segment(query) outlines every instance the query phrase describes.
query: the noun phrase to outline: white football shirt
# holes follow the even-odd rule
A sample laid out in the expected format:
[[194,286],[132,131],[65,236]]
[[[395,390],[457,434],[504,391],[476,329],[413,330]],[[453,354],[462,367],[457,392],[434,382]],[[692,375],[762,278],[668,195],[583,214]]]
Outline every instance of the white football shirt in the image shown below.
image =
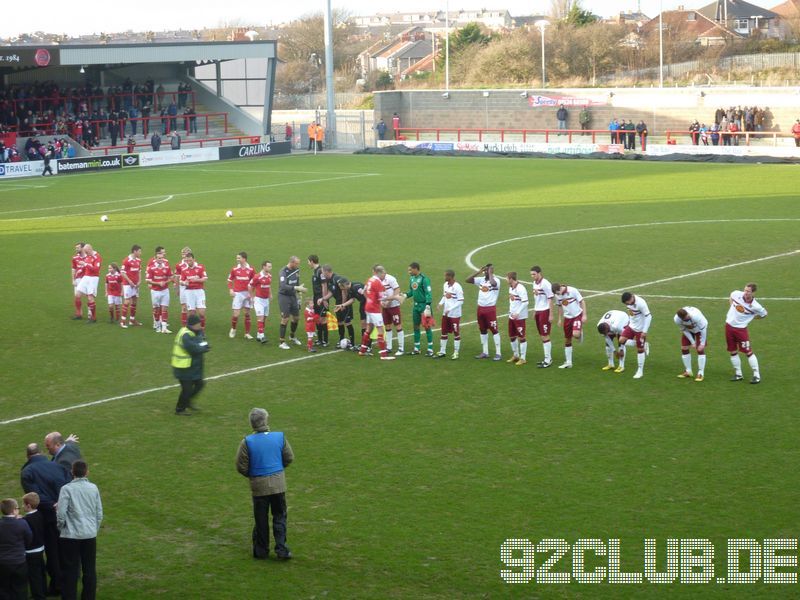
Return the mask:
[[706,318],[698,308],[690,306],[682,307],[688,314],[688,320],[684,321],[676,314],[674,317],[674,322],[683,330],[693,333],[697,333],[707,328],[708,322]]
[[548,310],[550,307],[549,302],[554,296],[551,283],[543,277],[539,283],[533,282],[534,306],[534,310],[538,312],[539,311]]
[[443,305],[443,314],[451,318],[458,318],[462,316],[462,309],[464,298],[462,286],[458,282],[454,281],[452,285],[445,282],[443,286],[443,296],[438,304]]
[[613,335],[617,335],[621,334],[623,330],[629,323],[629,316],[625,312],[618,310],[612,310],[605,313],[602,318],[598,321],[598,325],[602,323],[607,323],[610,329],[609,333]]
[[500,291],[501,282],[498,277],[493,276],[491,280],[485,277],[474,277],[474,284],[479,287],[478,306],[487,307],[496,306]]
[[528,295],[526,287],[522,283],[518,282],[514,288],[509,287],[509,315],[517,314],[516,318],[519,320],[526,319],[528,311]]
[[725,322],[732,327],[737,328],[746,328],[753,319],[757,316],[763,318],[767,316],[767,311],[754,299],[749,305],[744,299],[744,292],[740,290],[732,292],[730,296],[730,305]]
[[627,305],[630,321],[629,326],[635,331],[641,333],[645,333],[648,331],[651,321],[651,314],[648,306],[646,302],[641,296],[635,295],[634,297],[635,301],[632,305]]
[[[399,289],[399,285],[397,279],[393,276],[387,273],[384,278],[383,282],[384,288],[384,298],[388,298],[393,296],[397,293]],[[395,307],[400,306],[400,301],[395,299],[388,303],[387,307]]]
[[566,286],[566,293],[562,294],[554,294],[557,302],[560,306],[563,312],[564,318],[574,318],[579,316],[582,312],[580,302],[584,299],[577,289],[571,286]]

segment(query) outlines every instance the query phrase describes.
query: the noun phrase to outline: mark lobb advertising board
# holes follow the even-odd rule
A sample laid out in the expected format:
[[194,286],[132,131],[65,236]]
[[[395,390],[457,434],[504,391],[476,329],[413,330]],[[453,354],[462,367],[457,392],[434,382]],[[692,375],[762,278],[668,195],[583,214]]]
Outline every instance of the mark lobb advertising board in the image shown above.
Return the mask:
[[270,156],[288,154],[291,152],[291,142],[267,142],[263,143],[219,147],[219,156],[220,160],[244,158],[263,156]]
[[121,169],[122,165],[122,161],[121,156],[114,156],[112,157],[82,158],[62,159],[57,160],[59,174],[63,174],[93,170]]

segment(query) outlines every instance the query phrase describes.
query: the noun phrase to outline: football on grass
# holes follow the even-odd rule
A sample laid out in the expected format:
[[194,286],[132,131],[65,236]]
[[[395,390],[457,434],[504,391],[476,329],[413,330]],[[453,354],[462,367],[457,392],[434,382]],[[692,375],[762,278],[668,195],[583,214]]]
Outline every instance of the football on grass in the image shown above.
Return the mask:
[[228,218],[234,217],[233,216],[233,211],[229,210],[225,212],[225,216]]
[[106,215],[102,215],[100,218],[101,221],[103,222],[107,222],[109,219],[110,218]]

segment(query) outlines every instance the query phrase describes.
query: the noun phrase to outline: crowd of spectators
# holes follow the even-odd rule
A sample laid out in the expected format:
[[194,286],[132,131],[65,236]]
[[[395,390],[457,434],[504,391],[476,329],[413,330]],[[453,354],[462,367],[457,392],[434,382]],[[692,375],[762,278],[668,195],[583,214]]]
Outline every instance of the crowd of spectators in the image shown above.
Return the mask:
[[739,145],[742,132],[751,132],[755,133],[772,130],[772,113],[768,107],[761,108],[756,106],[748,107],[739,107],[719,108],[715,111],[713,124],[707,125],[696,120],[689,125],[689,134],[694,145],[724,145]]
[[0,162],[19,162],[23,160],[23,155],[28,160],[43,160],[48,152],[52,153],[48,157],[52,159],[67,158],[74,158],[76,154],[75,148],[67,139],[63,138],[59,139],[55,138],[46,143],[42,143],[38,138],[28,138],[21,152],[15,143],[7,146],[0,140]]
[[149,135],[151,117],[160,119],[162,134],[177,129],[179,114],[184,117],[187,130],[196,132],[196,120],[192,87],[189,83],[179,85],[176,93],[166,92],[163,86],[149,79],[143,83],[135,83],[128,79],[121,85],[103,88],[88,81],[80,87],[62,87],[51,81],[22,85],[0,86],[0,126],[16,132],[21,136],[44,135],[69,136],[86,148],[97,146],[101,138],[111,138],[111,146],[128,136]]

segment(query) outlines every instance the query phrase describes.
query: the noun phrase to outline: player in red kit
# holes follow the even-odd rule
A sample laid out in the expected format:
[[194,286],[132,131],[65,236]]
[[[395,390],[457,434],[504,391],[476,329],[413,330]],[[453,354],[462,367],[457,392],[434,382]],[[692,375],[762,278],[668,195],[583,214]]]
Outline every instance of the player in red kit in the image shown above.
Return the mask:
[[135,318],[137,308],[139,292],[139,287],[141,272],[141,258],[142,250],[140,245],[132,245],[131,252],[123,261],[121,271],[123,279],[123,295],[124,299],[120,324],[124,325],[129,316],[129,321],[130,325],[142,325]]
[[82,319],[82,299],[81,294],[76,290],[84,273],[84,266],[83,262],[84,256],[83,252],[84,242],[80,242],[75,245],[74,253],[72,257],[72,263],[71,272],[73,287],[73,292],[75,312],[73,319],[78,320]]
[[83,262],[84,268],[84,273],[77,287],[77,292],[86,297],[89,311],[87,323],[96,323],[96,299],[100,270],[102,262],[102,258],[99,253],[94,250],[90,243],[83,246],[84,256]]
[[110,322],[113,323],[120,318],[120,314],[122,305],[123,283],[123,276],[118,265],[112,262],[108,268],[108,273],[105,279],[105,289],[107,297]]
[[271,273],[272,265],[271,261],[263,261],[261,270],[252,277],[249,286],[251,301],[254,307],[257,319],[257,326],[258,330],[256,340],[263,344],[268,343],[264,333],[265,327],[265,320],[269,313],[271,293],[271,285],[272,277]]
[[195,261],[194,254],[190,252],[185,255],[184,260],[187,266],[181,270],[180,281],[186,288],[185,293],[186,307],[188,315],[196,314],[200,317],[201,323],[201,328],[205,329],[206,298],[205,294],[204,285],[208,278],[205,269],[203,265]]
[[313,342],[316,329],[319,322],[319,316],[315,311],[315,304],[313,298],[307,299],[304,313],[305,319],[305,329],[307,336],[307,348],[308,352],[312,353],[316,352]]
[[175,285],[179,292],[179,299],[181,307],[181,325],[185,327],[187,319],[186,293],[185,295],[186,288],[181,279],[181,272],[187,265],[185,258],[187,254],[193,252],[188,246],[181,249],[181,261],[175,265],[174,275]]
[[228,285],[232,301],[232,311],[231,328],[229,334],[230,339],[236,336],[237,325],[241,309],[245,311],[245,333],[244,338],[248,340],[254,339],[251,333],[251,315],[250,311],[251,305],[251,297],[249,288],[250,282],[255,274],[255,270],[247,263],[247,252],[239,252],[236,257],[237,264],[232,268],[228,277]]
[[381,360],[394,360],[396,356],[388,355],[385,339],[385,330],[383,320],[383,304],[385,290],[383,280],[387,271],[381,266],[377,264],[373,269],[373,275],[368,281],[365,288],[366,303],[365,307],[367,328],[362,337],[362,343],[359,353],[360,357],[366,355],[373,328],[378,330],[378,344]]
[[[145,274],[145,281],[147,271],[154,265],[157,260],[159,253],[163,253],[162,256],[165,256],[165,248],[162,246],[156,246],[154,254],[147,262],[143,270]],[[160,332],[160,321],[156,320],[154,316],[153,325],[153,329],[156,333]],[[173,275],[171,271],[170,276],[170,281],[174,280],[173,279]],[[155,306],[152,307],[155,309]]]
[[156,248],[155,257],[150,261],[146,271],[146,281],[150,287],[153,318],[156,325],[154,332],[168,334],[172,332],[168,328],[168,308],[170,300],[169,285],[173,277],[169,263],[166,259],[164,248],[160,246]]

